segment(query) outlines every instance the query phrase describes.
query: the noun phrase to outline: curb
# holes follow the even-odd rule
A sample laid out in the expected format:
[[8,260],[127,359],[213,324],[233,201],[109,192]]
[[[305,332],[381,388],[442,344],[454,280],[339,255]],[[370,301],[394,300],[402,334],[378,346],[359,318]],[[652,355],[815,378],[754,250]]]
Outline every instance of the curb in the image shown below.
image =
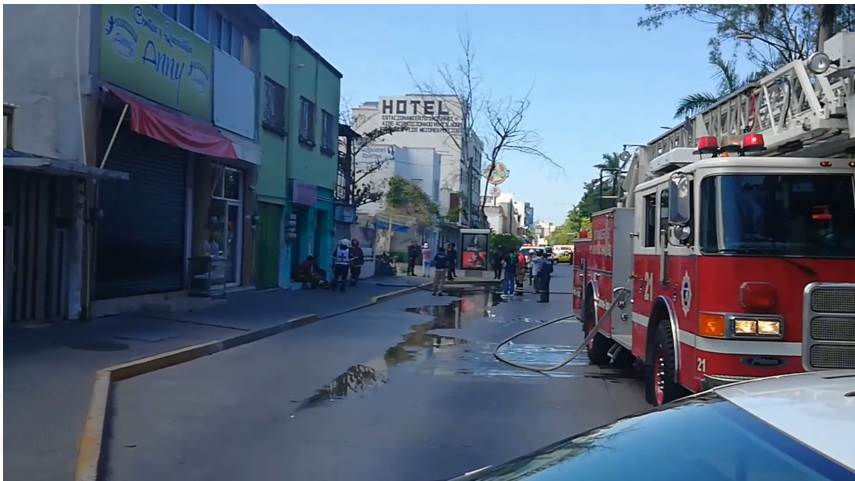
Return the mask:
[[101,459],[103,436],[106,423],[106,415],[109,405],[111,383],[123,380],[197,359],[209,355],[256,341],[273,335],[318,321],[362,309],[392,298],[404,295],[432,284],[425,283],[372,297],[369,302],[343,311],[320,317],[314,314],[300,316],[278,324],[245,332],[220,340],[189,346],[116,365],[96,371],[92,395],[86,420],[80,442],[74,476],[74,481],[97,481]]
[[193,360],[252,342],[317,321],[319,316],[312,314],[297,317],[275,325],[250,331],[217,341],[212,341],[182,348],[116,365],[97,371],[88,413],[80,442],[74,477],[74,481],[97,481],[102,449],[102,444],[107,410],[109,405],[110,389],[112,383]]
[[432,282],[427,282],[411,287],[405,288],[387,293],[375,296],[371,298],[369,306],[377,303],[393,298],[401,296],[420,289],[424,287],[432,285]]

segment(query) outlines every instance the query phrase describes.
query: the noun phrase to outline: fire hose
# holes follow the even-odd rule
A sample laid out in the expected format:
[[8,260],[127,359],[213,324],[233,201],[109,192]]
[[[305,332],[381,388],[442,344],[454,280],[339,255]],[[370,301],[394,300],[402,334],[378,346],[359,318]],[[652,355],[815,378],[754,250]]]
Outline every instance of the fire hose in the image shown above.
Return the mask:
[[540,367],[518,363],[504,358],[500,354],[500,350],[515,339],[527,334],[549,326],[558,322],[575,317],[574,314],[559,317],[519,332],[500,342],[494,350],[493,354],[496,359],[508,365],[522,369],[540,373],[545,373],[557,370],[565,366],[574,360],[588,344],[598,332],[604,320],[608,318],[615,306],[623,305],[631,291],[627,288],[623,287],[613,288],[613,302],[597,320],[582,342],[567,359],[558,364],[545,367]]

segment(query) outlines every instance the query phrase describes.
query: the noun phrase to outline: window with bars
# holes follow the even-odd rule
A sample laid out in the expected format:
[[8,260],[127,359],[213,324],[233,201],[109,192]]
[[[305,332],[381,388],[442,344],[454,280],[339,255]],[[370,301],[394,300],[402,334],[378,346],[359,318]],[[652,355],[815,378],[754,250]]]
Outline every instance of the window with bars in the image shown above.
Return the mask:
[[315,147],[315,106],[313,102],[301,96],[300,132],[299,135],[299,141],[304,144],[310,147]]
[[264,76],[264,84],[263,97],[264,103],[263,128],[283,136],[287,133],[286,93],[288,89],[266,76]]

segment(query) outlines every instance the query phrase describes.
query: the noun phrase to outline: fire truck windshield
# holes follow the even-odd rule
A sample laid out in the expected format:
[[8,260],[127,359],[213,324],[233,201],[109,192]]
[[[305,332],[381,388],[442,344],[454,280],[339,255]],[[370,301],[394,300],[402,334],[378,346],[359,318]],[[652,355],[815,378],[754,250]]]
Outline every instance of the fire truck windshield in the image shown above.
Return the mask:
[[702,252],[711,253],[759,255],[783,255],[821,257],[855,257],[855,195],[852,175],[832,175],[728,175],[704,178],[701,187],[701,230],[699,238]]

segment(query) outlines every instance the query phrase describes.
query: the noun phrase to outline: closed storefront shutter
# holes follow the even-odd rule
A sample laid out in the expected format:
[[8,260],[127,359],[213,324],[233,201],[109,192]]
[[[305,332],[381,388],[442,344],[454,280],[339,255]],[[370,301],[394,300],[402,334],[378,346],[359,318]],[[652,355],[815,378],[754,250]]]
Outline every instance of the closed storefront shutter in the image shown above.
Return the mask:
[[185,221],[185,192],[187,152],[130,132],[124,127],[117,137],[107,163],[109,168],[130,173],[129,182],[101,183],[99,204],[104,216],[98,221],[95,296],[98,300],[150,293],[180,290],[183,286]]

